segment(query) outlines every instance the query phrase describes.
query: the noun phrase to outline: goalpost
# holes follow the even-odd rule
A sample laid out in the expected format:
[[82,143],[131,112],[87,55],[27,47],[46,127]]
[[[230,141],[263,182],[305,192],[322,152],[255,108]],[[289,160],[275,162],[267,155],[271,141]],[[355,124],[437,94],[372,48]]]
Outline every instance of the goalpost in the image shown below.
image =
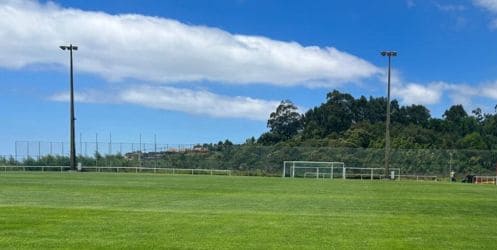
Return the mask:
[[474,176],[473,179],[473,183],[478,184],[493,184],[497,185],[497,176]]
[[284,161],[283,166],[283,172],[282,177],[289,177],[293,178],[298,177],[309,178],[307,177],[318,178],[327,178],[332,179],[337,177],[344,178],[344,172],[345,166],[344,162],[328,162],[306,161]]
[[353,167],[346,167],[344,162],[329,162],[307,161],[284,161],[282,177],[299,178],[314,178],[318,179],[320,178],[333,179],[337,178],[344,179],[357,179],[364,180],[385,179],[400,180],[401,177],[400,168],[390,168],[390,171],[389,175],[385,175],[384,168]]

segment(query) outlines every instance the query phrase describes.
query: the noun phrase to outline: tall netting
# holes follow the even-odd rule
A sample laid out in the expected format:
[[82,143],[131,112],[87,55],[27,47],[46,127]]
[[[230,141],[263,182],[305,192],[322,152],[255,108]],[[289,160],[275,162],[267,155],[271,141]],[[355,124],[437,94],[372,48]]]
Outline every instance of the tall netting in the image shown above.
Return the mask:
[[[284,169],[282,162],[293,161],[326,162],[320,165],[300,165],[305,168],[295,169],[297,175],[303,175],[307,173],[306,177],[340,177],[342,173],[336,171],[335,166],[331,175],[330,162],[344,162],[351,178],[363,178],[371,177],[371,168],[373,168],[373,178],[383,178],[381,168],[384,168],[385,151],[381,148],[339,148],[327,146],[264,146],[256,144],[235,145],[222,143],[212,144],[173,145],[153,143],[116,143],[110,142],[90,142],[76,141],[77,161],[84,167],[94,166],[101,167],[177,168],[190,169],[223,169],[246,175],[281,176]],[[496,176],[497,150],[456,150],[434,149],[392,149],[390,157],[390,169],[401,169],[400,178],[413,179],[431,179],[442,178],[447,179],[453,171],[458,181],[470,175],[487,176]],[[10,152],[0,156],[0,166],[69,166],[68,144],[60,142],[17,141]],[[286,176],[290,172],[286,169]],[[320,166],[317,170],[314,166]]]

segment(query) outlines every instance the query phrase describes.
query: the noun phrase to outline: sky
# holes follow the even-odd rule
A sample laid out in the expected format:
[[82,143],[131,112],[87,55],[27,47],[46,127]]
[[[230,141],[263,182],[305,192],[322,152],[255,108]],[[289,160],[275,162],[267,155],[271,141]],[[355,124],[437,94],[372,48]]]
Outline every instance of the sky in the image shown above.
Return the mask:
[[387,59],[379,55],[382,50],[396,50],[399,55],[392,60],[392,94],[402,105],[421,104],[428,107],[433,117],[439,117],[453,104],[463,104],[468,113],[478,107],[488,113],[494,113],[497,97],[497,0],[352,0],[348,1],[236,0],[166,0],[162,1],[142,0],[61,0],[53,1],[19,0],[0,0],[0,103],[2,118],[0,125],[0,154],[13,154],[15,141],[69,141],[69,53],[58,49],[60,45],[74,44],[80,48],[74,52],[74,73],[76,108],[76,134],[84,141],[94,141],[96,133],[104,140],[112,135],[112,142],[138,142],[141,134],[142,141],[152,142],[155,135],[160,143],[177,144],[206,143],[228,139],[239,144],[266,131],[267,118],[281,100],[290,99],[303,112],[324,102],[326,94],[334,89],[357,96],[386,96]]

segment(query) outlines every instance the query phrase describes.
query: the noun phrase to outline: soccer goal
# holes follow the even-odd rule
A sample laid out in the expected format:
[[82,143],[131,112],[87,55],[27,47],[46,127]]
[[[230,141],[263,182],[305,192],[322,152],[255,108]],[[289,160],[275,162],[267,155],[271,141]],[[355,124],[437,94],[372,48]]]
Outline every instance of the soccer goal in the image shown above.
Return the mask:
[[343,178],[345,165],[344,162],[328,162],[306,161],[284,161],[283,166],[283,172],[282,177],[289,177],[293,178],[297,177],[304,178],[327,178],[331,179],[338,178]]
[[387,176],[385,173],[385,168],[379,168],[359,167],[348,167],[344,169],[344,179],[349,179],[372,180],[378,180],[387,179],[396,180],[400,180],[401,176],[399,168],[390,168]]
[[376,180],[387,179],[400,180],[401,176],[400,168],[390,168],[388,175],[385,175],[385,168],[353,167],[346,167],[344,162],[332,162],[298,161],[284,161],[282,177],[301,178],[312,178],[321,179],[319,178],[333,179],[337,178],[344,179]]
[[478,184],[493,184],[497,185],[497,176],[474,176],[473,179],[473,183]]

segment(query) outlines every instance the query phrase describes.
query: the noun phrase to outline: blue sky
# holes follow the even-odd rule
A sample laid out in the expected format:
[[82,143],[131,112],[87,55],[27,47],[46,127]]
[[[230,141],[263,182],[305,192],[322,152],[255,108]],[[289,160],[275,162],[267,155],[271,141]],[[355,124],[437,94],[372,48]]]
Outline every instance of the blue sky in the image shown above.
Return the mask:
[[468,112],[477,107],[492,113],[497,100],[497,0],[446,1],[442,0],[324,1],[268,1],[250,0],[196,1],[182,0],[170,1],[92,0],[56,1],[4,0],[0,2],[0,45],[2,52],[0,59],[0,102],[3,120],[0,124],[0,154],[12,153],[15,140],[43,140],[66,141],[69,133],[67,92],[68,88],[68,54],[58,49],[59,45],[74,43],[80,48],[75,54],[75,69],[77,134],[82,134],[83,140],[93,140],[96,132],[105,137],[112,132],[113,141],[137,142],[141,133],[144,141],[152,141],[155,133],[163,144],[211,142],[228,139],[238,143],[266,131],[266,119],[281,99],[290,99],[304,111],[323,102],[327,92],[337,89],[359,96],[385,96],[386,60],[378,54],[383,49],[398,50],[399,56],[394,59],[393,94],[403,105],[424,104],[431,110],[433,116],[438,117],[452,104],[463,104]]

